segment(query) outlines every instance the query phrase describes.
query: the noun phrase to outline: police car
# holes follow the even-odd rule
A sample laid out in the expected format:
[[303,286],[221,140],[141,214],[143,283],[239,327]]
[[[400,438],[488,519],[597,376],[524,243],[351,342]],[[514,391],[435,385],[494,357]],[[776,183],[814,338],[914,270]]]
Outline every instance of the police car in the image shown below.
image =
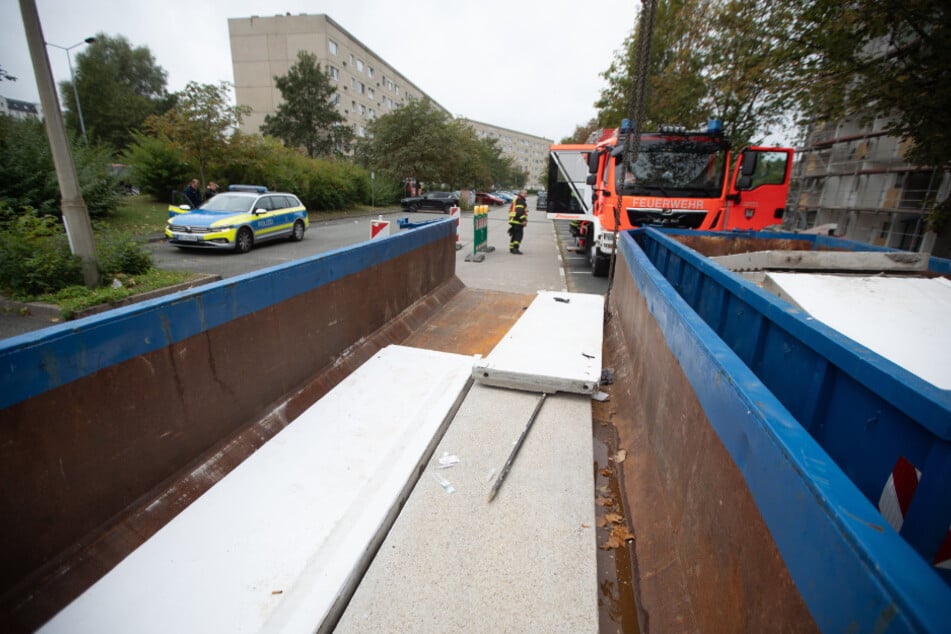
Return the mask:
[[228,191],[216,195],[194,210],[171,206],[169,210],[169,217],[165,231],[169,244],[184,248],[228,249],[241,253],[249,252],[256,243],[268,240],[286,238],[296,242],[302,240],[309,223],[308,212],[296,196],[288,193],[270,191],[264,186],[232,185]]

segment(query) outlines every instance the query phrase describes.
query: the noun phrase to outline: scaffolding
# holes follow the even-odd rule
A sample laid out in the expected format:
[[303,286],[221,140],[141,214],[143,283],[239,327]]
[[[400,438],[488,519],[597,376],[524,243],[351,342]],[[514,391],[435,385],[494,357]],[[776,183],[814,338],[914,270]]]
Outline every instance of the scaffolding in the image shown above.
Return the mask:
[[925,248],[926,220],[935,203],[947,197],[951,181],[948,172],[932,168],[923,168],[909,163],[905,158],[912,141],[899,139],[885,132],[887,120],[879,117],[868,122],[856,117],[832,123],[818,123],[809,129],[802,147],[797,149],[798,159],[793,171],[788,213],[784,219],[784,227],[793,230],[804,230],[826,225],[835,225],[834,233],[845,238],[877,245],[915,251]]

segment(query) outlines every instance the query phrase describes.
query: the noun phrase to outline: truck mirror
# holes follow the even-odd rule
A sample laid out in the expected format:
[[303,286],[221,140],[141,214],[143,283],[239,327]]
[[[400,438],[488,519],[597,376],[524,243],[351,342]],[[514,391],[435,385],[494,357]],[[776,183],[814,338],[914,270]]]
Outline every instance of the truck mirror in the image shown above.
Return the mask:
[[597,173],[600,154],[601,153],[593,152],[588,155],[588,168],[589,174],[593,175]]
[[750,177],[755,173],[759,152],[748,151],[743,154],[741,169],[741,176],[746,177]]
[[586,184],[589,185],[595,185],[597,181],[597,177],[596,173],[592,173],[587,176],[586,180]]

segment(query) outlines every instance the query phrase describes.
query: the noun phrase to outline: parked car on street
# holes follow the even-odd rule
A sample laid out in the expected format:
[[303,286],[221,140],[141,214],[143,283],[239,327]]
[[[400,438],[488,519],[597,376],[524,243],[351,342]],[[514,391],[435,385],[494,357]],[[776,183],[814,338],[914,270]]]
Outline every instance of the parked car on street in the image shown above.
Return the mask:
[[403,198],[400,202],[401,208],[408,211],[417,211],[421,209],[429,209],[442,211],[448,213],[452,207],[459,205],[460,197],[454,192],[443,192],[438,191],[428,193],[422,196]]
[[536,209],[543,211],[547,211],[547,192],[544,190],[539,190],[537,194]]
[[491,193],[502,199],[506,203],[511,203],[517,196],[507,191],[496,191]]
[[493,194],[485,192],[478,192],[475,196],[476,203],[481,204],[486,204],[490,205],[501,206],[505,204],[505,201],[501,198]]
[[282,238],[298,241],[302,240],[309,223],[307,210],[296,196],[290,193],[270,191],[264,186],[232,185],[227,192],[219,193],[196,209],[186,209],[170,206],[165,234],[169,243],[177,247],[194,248],[230,249],[245,254],[252,249],[255,243]]

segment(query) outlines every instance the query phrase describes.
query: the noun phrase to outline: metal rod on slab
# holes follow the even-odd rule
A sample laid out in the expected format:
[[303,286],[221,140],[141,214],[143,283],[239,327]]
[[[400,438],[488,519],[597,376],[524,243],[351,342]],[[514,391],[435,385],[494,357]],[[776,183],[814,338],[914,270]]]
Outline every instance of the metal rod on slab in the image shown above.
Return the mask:
[[547,393],[542,393],[526,426],[516,443],[506,462],[491,489],[488,498],[488,502],[492,502],[499,490],[505,478],[510,470],[515,458],[530,430],[547,396]]

